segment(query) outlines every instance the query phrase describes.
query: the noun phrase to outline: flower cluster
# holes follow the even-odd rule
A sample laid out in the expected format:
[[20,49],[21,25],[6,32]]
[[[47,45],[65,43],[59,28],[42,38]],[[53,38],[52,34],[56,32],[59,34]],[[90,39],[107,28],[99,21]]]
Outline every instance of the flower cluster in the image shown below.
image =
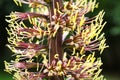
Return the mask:
[[16,57],[17,58],[9,63],[5,61],[5,71],[10,72],[8,73],[14,74],[14,79],[17,80],[71,80],[104,80],[103,76],[99,76],[99,75],[102,70],[100,67],[102,63],[100,58],[95,58],[95,54],[97,50],[100,54],[101,54],[106,47],[107,47],[105,42],[106,40],[104,36],[104,33],[101,32],[106,22],[103,23],[103,21],[104,11],[100,11],[97,16],[91,17],[87,17],[86,14],[95,10],[93,9],[98,7],[98,5],[95,0],[71,0],[67,1],[57,0],[14,0],[15,2],[18,6],[22,6],[22,4],[26,4],[31,10],[28,12],[12,12],[9,16],[8,15],[6,20],[9,24],[9,29],[7,29],[9,36],[8,40],[9,44],[7,46],[12,50],[14,54],[12,55]]

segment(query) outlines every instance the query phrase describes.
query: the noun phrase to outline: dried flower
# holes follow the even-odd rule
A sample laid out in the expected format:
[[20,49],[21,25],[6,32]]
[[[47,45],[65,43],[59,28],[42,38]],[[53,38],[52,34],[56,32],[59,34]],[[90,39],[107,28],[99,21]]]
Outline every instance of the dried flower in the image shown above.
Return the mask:
[[17,80],[42,80],[46,79],[51,80],[103,80],[104,78],[105,77],[99,75],[102,70],[100,67],[101,67],[102,63],[100,58],[95,58],[95,54],[97,50],[101,53],[100,54],[103,52],[104,48],[108,47],[105,42],[106,40],[104,36],[104,33],[101,32],[106,22],[103,23],[103,21],[104,11],[100,11],[97,16],[91,17],[87,17],[86,14],[90,12],[93,12],[94,10],[98,5],[95,0],[72,0],[68,1],[56,0],[14,0],[15,2],[18,6],[22,6],[22,4],[26,4],[32,10],[29,12],[13,12],[8,16],[6,17],[10,19],[5,20],[10,23],[9,24],[10,29],[7,29],[9,36],[8,40],[9,44],[7,46],[13,51],[16,58],[15,60],[9,63],[5,61],[5,71],[9,72],[14,74],[14,79]]

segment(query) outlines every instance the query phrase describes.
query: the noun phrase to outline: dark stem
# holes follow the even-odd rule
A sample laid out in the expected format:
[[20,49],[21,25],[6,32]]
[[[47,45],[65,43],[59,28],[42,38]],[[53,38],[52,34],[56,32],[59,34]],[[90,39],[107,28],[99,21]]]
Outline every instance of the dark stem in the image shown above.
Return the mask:
[[[51,64],[54,59],[54,55],[57,54],[59,55],[59,59],[62,60],[63,55],[62,48],[62,35],[63,31],[61,27],[60,27],[57,32],[55,36],[50,38],[49,43],[49,51],[50,49],[49,56],[49,64]],[[62,5],[63,7],[62,0],[51,0],[50,5],[50,22],[54,21],[53,20],[52,17],[54,14],[54,9],[57,9],[57,3],[61,9]],[[53,80],[60,80],[58,79],[63,80],[64,80],[63,76],[55,76],[57,77],[53,76],[48,79]],[[51,27],[52,30],[54,27],[55,26],[51,24],[50,28]],[[59,15],[59,13],[55,13],[57,14],[58,17]]]
[[[63,60],[62,59],[62,54],[63,56],[62,49],[62,33],[63,31],[61,27],[60,27],[57,32],[55,36],[56,37],[51,37],[49,41],[50,54],[49,57],[50,57],[49,61],[50,59],[49,63],[53,62],[51,61],[54,60],[54,56],[55,54],[59,54],[59,59]],[[59,6],[62,7],[62,0],[51,0],[50,9],[50,22],[54,21],[52,19],[53,14],[54,16],[54,9],[56,8],[57,10],[57,2]],[[51,29],[55,28],[54,27],[54,25],[51,25]],[[56,14],[59,15],[59,13]]]

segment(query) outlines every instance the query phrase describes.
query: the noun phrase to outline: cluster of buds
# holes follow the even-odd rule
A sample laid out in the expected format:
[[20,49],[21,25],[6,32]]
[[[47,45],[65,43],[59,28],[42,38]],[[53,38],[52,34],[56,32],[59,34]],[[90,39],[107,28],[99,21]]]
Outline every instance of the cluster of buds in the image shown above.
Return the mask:
[[8,42],[10,43],[7,45],[12,51],[14,53],[15,59],[10,62],[5,61],[5,71],[10,72],[8,73],[14,74],[13,77],[16,80],[102,80],[104,79],[102,75],[101,76],[99,75],[102,70],[101,67],[102,63],[100,58],[95,58],[96,51],[100,53],[101,54],[106,47],[107,47],[105,42],[106,40],[104,36],[104,33],[101,33],[102,30],[106,22],[103,23],[103,21],[104,11],[100,11],[97,16],[90,17],[86,17],[86,16],[89,12],[93,12],[94,10],[98,5],[95,0],[68,0],[70,1],[62,0],[14,0],[14,1],[18,6],[22,6],[22,4],[27,4],[30,9],[30,11],[26,12],[13,12],[8,16],[6,17],[9,19],[5,20],[9,23],[9,29],[8,27],[7,31],[9,35]]

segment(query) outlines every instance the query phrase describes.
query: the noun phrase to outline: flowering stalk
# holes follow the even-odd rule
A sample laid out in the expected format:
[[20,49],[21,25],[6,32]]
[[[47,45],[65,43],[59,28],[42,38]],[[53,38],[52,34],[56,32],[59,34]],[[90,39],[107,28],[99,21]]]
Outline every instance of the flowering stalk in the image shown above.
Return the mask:
[[15,2],[18,6],[22,6],[22,4],[26,4],[32,10],[28,12],[13,12],[8,16],[6,17],[10,18],[5,21],[9,22],[9,29],[7,29],[8,33],[10,37],[8,39],[9,43],[7,46],[13,51],[14,55],[17,58],[9,63],[5,61],[5,71],[10,72],[8,73],[14,74],[14,79],[17,80],[70,80],[104,80],[103,76],[99,75],[102,70],[100,67],[102,63],[100,58],[95,58],[95,55],[96,51],[100,51],[100,55],[106,47],[104,33],[101,33],[102,30],[106,22],[104,24],[103,21],[104,11],[100,11],[96,16],[89,18],[91,17],[86,17],[86,14],[93,11],[98,5],[97,3],[96,5],[96,0],[72,0],[68,1],[58,0],[14,0]]
[[[54,37],[53,35],[49,41],[49,47],[51,48],[49,58],[50,58],[49,61],[50,65],[51,63],[54,59],[54,58],[53,54],[54,55],[57,53],[58,54],[60,59],[62,60],[62,53],[63,55],[62,50],[62,33],[63,31],[60,25],[59,26],[59,22],[58,21],[58,25],[56,25],[58,28],[58,29],[55,34],[56,34]],[[61,10],[57,7],[60,7],[61,8],[63,4],[62,5],[62,0],[51,0],[52,5],[51,3],[50,8],[50,14],[49,12],[50,16],[50,22],[52,22],[56,21],[51,17],[55,16],[56,18],[59,17],[60,13],[56,12],[58,11],[55,12],[55,10]],[[50,23],[50,28],[53,29],[55,28],[55,25],[57,23],[51,24],[53,23]]]

